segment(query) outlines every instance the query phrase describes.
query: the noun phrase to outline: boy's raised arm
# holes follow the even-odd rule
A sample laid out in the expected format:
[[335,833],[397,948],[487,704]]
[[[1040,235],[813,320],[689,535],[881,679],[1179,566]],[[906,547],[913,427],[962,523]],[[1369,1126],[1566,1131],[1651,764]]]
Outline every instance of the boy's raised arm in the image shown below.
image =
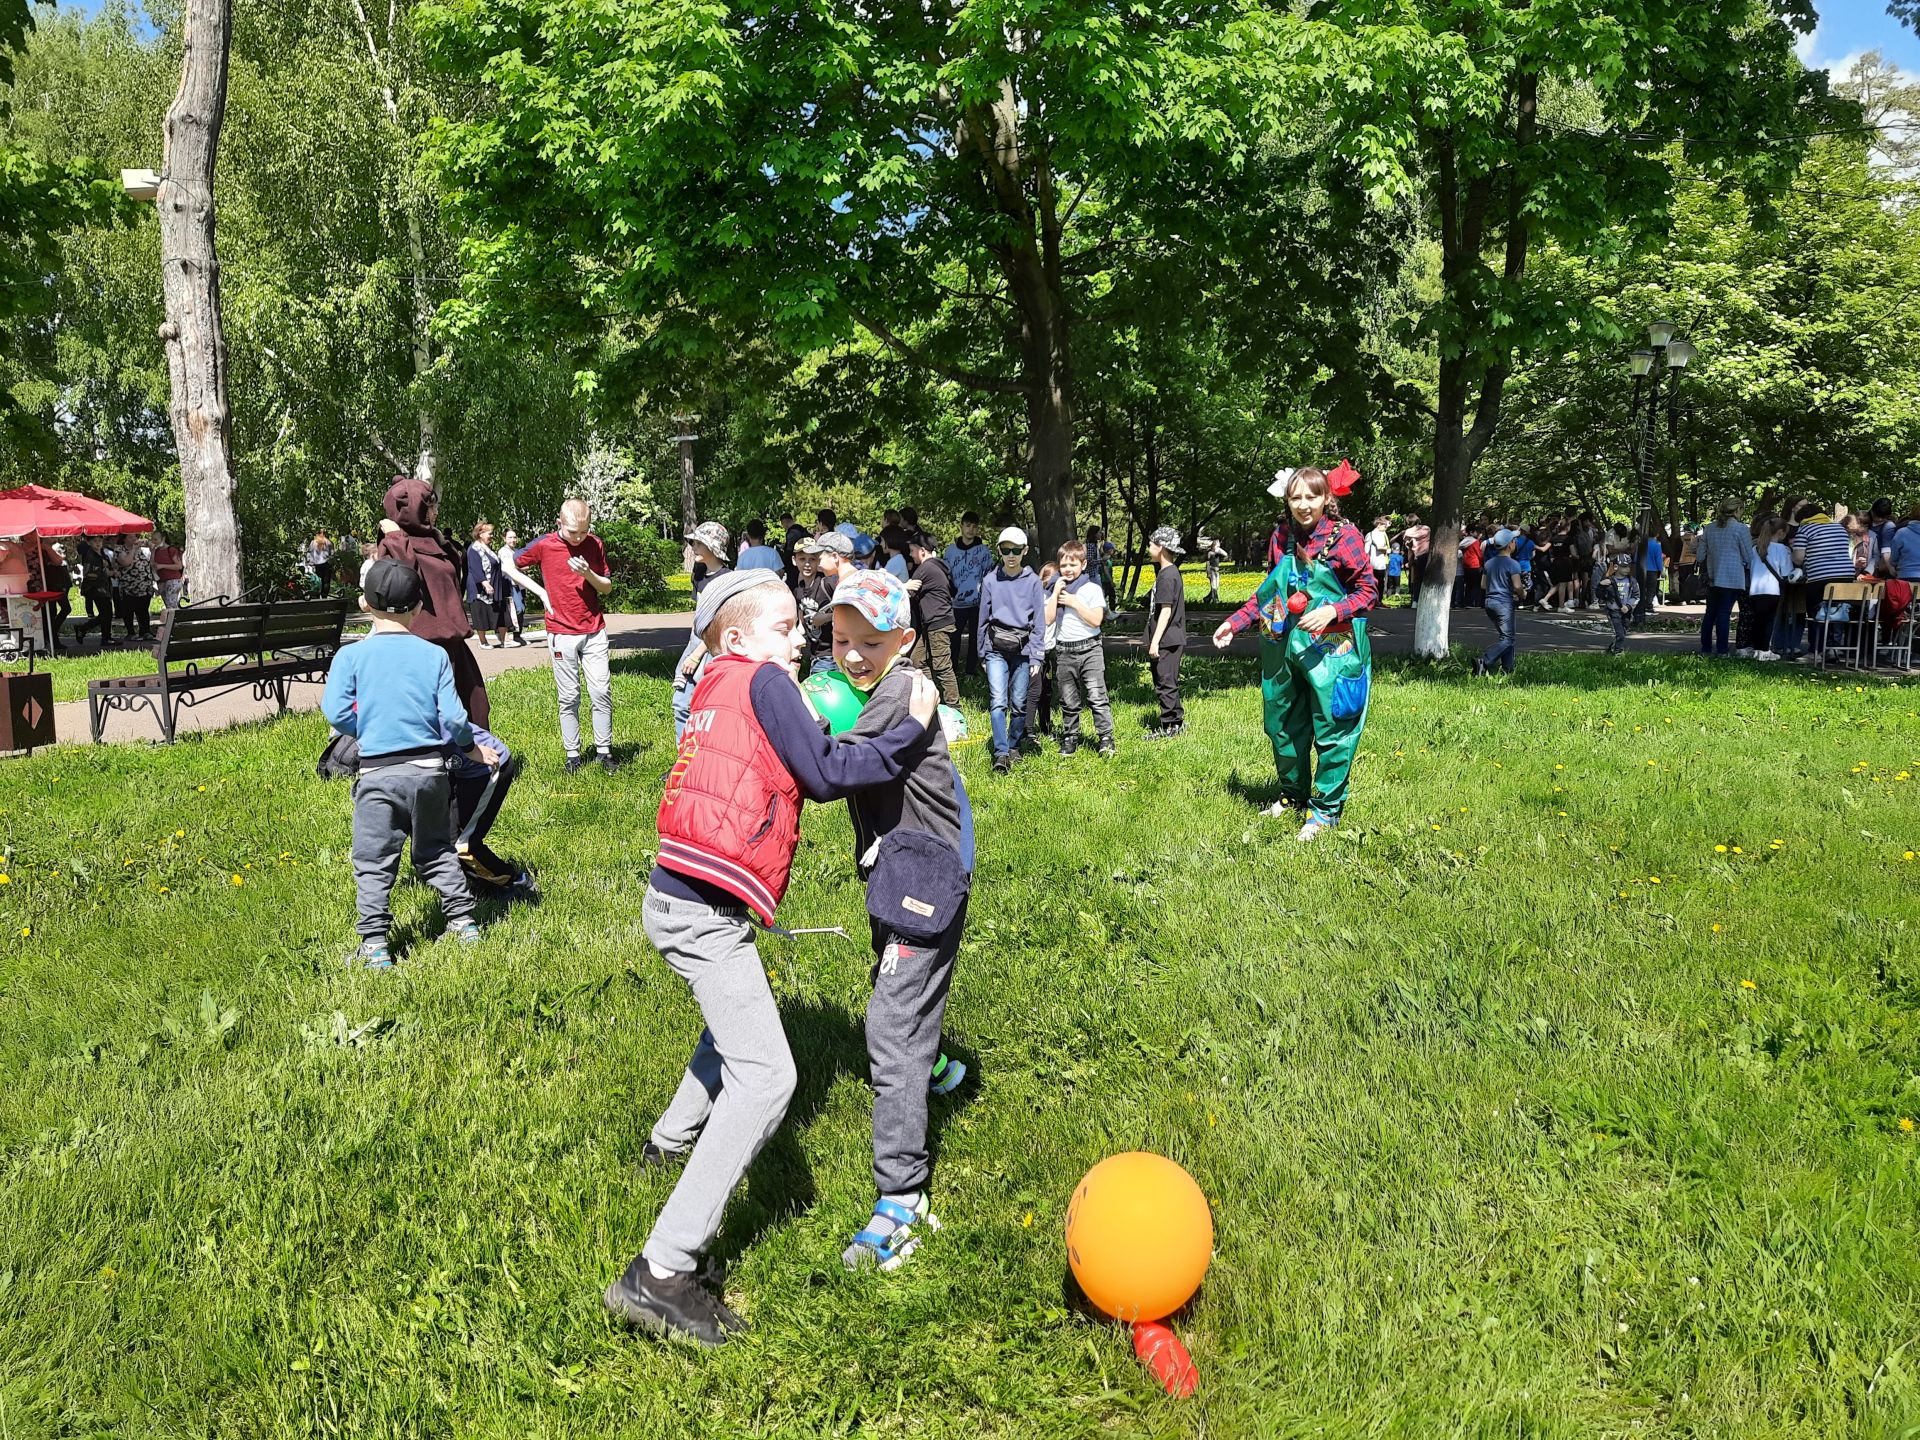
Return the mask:
[[808,799],[824,802],[842,798],[851,792],[894,780],[903,771],[903,758],[926,738],[928,727],[903,708],[899,719],[878,737],[837,740],[828,736],[813,718],[796,684],[775,666],[766,665],[753,676],[749,693],[756,717],[780,759]]

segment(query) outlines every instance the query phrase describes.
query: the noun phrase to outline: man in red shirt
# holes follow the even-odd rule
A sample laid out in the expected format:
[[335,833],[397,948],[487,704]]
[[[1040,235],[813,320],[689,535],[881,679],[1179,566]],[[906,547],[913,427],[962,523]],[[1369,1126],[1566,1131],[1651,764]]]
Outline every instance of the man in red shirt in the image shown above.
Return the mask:
[[[574,773],[583,766],[578,709],[582,674],[586,683],[598,760],[604,770],[614,770],[608,640],[601,598],[613,587],[602,541],[591,533],[590,511],[586,501],[572,497],[562,505],[558,528],[514,552],[502,567],[506,575],[539,597],[546,611],[545,629],[555,677],[567,773]],[[521,567],[538,566],[543,584],[530,578]]]

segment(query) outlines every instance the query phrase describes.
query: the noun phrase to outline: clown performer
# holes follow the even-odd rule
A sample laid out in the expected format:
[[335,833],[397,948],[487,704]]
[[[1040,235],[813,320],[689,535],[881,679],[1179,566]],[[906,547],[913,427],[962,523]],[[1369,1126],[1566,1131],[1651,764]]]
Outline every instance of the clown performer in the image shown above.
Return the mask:
[[[1311,842],[1338,822],[1345,802],[1350,771],[1362,734],[1370,693],[1370,651],[1365,621],[1378,599],[1377,583],[1360,530],[1338,514],[1337,498],[1348,493],[1359,474],[1344,459],[1331,474],[1309,466],[1284,474],[1277,488],[1285,498],[1290,526],[1284,550],[1251,599],[1213,633],[1214,647],[1224,650],[1235,636],[1257,622],[1261,626],[1260,665],[1265,728],[1273,747],[1282,797],[1266,812],[1278,818],[1291,808],[1308,812],[1296,839]],[[1318,755],[1317,774],[1309,753]]]

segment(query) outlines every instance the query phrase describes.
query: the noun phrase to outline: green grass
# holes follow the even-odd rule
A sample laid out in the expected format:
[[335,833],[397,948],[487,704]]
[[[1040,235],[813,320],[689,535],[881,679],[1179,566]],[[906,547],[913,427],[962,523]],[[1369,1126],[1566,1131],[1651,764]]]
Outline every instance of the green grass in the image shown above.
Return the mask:
[[[1121,755],[1037,759],[996,781],[977,743],[960,752],[979,815],[981,866],[947,1029],[980,1078],[935,1108],[936,1203],[948,1226],[897,1276],[847,1276],[836,1255],[871,1200],[861,1021],[868,953],[830,938],[763,941],[803,1074],[793,1113],[729,1212],[722,1244],[752,1337],[711,1356],[631,1338],[602,1316],[598,1292],[639,1246],[668,1186],[636,1163],[699,1026],[686,992],[647,946],[638,919],[667,738],[663,656],[617,667],[618,737],[646,748],[618,777],[558,775],[548,678],[528,671],[497,683],[496,726],[534,755],[496,839],[541,868],[545,902],[498,918],[475,950],[428,943],[438,921],[422,888],[397,895],[402,965],[385,978],[342,968],[352,922],[347,789],[312,777],[323,728],[312,715],[155,748],[50,751],[5,766],[0,936],[0,1436],[394,1436],[1883,1436],[1920,1434],[1920,1135],[1901,1126],[1920,1113],[1920,818],[1920,691],[1671,658],[1528,657],[1518,684],[1467,685],[1457,670],[1382,669],[1347,825],[1311,850],[1253,809],[1272,793],[1248,662],[1190,662],[1191,733],[1167,746],[1135,739],[1148,696],[1139,666],[1116,666]],[[1193,1402],[1159,1398],[1116,1327],[1086,1319],[1064,1297],[1061,1222],[1073,1183],[1098,1158],[1138,1146],[1187,1164],[1216,1206],[1217,1260],[1178,1327],[1203,1377]],[[811,808],[785,921],[861,925],[844,814]]]

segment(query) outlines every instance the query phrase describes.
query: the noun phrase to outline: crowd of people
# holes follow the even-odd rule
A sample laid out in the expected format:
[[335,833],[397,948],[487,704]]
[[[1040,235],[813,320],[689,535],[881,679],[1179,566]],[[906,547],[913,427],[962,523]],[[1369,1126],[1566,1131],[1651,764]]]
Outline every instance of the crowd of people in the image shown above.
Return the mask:
[[[164,532],[156,532],[0,545],[0,596],[6,596],[8,626],[28,635],[45,623],[56,655],[77,649],[95,632],[102,647],[150,644],[154,634],[154,599],[169,611],[182,603],[185,581],[183,552]],[[85,614],[69,639],[65,626],[74,613],[71,591],[78,589]],[[45,622],[36,621],[24,596],[45,595]]]
[[[1880,498],[1864,513],[1833,513],[1812,499],[1795,499],[1746,523],[1736,501],[1720,503],[1711,521],[1682,529],[1670,542],[1620,523],[1604,524],[1592,514],[1562,514],[1531,526],[1482,520],[1464,526],[1451,605],[1485,610],[1498,638],[1476,665],[1477,673],[1512,672],[1515,656],[1514,618],[1519,611],[1604,613],[1612,628],[1611,654],[1624,651],[1630,632],[1664,603],[1701,603],[1700,653],[1758,660],[1818,663],[1840,627],[1868,621],[1851,603],[1828,603],[1829,585],[1857,583],[1871,587],[1871,619],[1883,637],[1904,623],[1920,573],[1920,504],[1896,520],[1892,501]],[[1401,558],[1415,600],[1425,584],[1428,529],[1416,521],[1394,534],[1389,517],[1378,517],[1367,537],[1367,550],[1387,596],[1396,593]]]

